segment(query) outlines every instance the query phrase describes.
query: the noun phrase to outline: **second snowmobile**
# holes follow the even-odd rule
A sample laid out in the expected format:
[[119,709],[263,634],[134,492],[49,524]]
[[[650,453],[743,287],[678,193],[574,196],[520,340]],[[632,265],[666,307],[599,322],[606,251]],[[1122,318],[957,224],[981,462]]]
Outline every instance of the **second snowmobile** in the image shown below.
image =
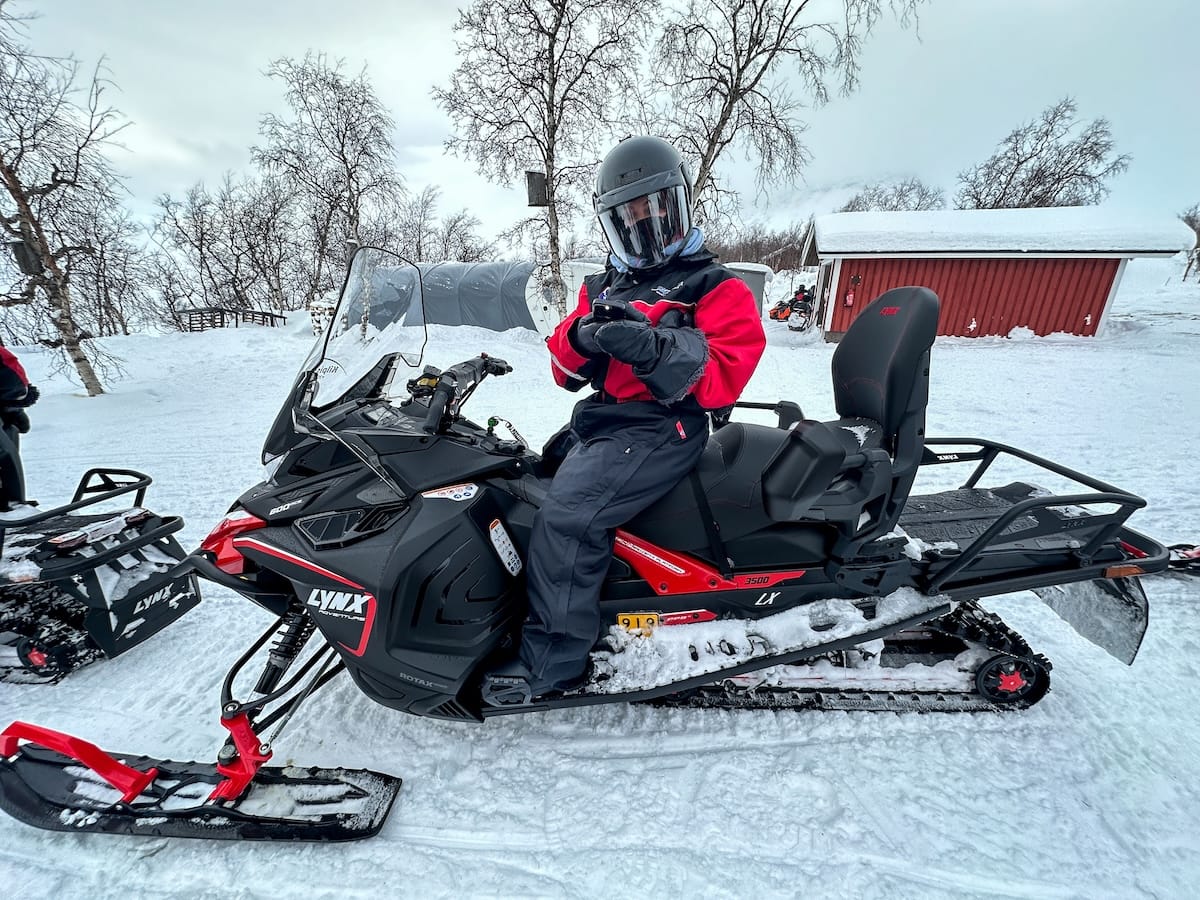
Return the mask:
[[184,526],[180,516],[160,516],[142,505],[152,478],[135,470],[98,468],[85,471],[69,503],[44,510],[28,504],[0,515],[0,681],[23,683],[52,683],[90,662],[120,655],[166,627],[199,603],[200,596],[194,573],[179,565],[186,554],[173,535]]
[[[418,270],[388,252],[364,247],[353,258],[332,323],[313,349],[265,442],[269,478],[245,492],[184,568],[240,593],[271,614],[272,624],[232,668],[221,692],[221,725],[231,733],[214,766],[109,753],[69,735],[18,722],[0,735],[0,807],[28,823],[52,829],[252,839],[347,840],[376,833],[398,792],[399,780],[376,772],[268,767],[275,736],[305,698],[343,670],[370,699],[408,713],[461,721],[599,703],[646,701],[687,706],[917,710],[1008,710],[1026,708],[1047,694],[1051,664],[979,602],[982,598],[1032,589],[1076,629],[1126,663],[1132,663],[1147,625],[1148,602],[1135,576],[1166,568],[1167,549],[1124,524],[1142,498],[1014,447],[974,438],[925,438],[930,352],[938,326],[939,299],[924,287],[899,288],[881,295],[856,318],[832,357],[836,421],[808,421],[793,402],[736,404],[776,414],[775,425],[720,420],[696,469],[663,499],[618,531],[600,606],[611,626],[592,650],[590,680],[579,689],[492,708],[480,701],[481,674],[513,653],[524,613],[523,566],[531,524],[554,468],[505,419],[468,420],[463,407],[481,382],[511,371],[506,362],[484,353],[443,370],[421,366],[426,337]],[[983,477],[1014,461],[1073,486],[1053,494],[1021,480],[982,488]],[[911,493],[918,472],[943,472],[956,464],[971,469],[961,486],[928,494]],[[262,666],[252,690],[235,690],[235,680],[253,659]]]

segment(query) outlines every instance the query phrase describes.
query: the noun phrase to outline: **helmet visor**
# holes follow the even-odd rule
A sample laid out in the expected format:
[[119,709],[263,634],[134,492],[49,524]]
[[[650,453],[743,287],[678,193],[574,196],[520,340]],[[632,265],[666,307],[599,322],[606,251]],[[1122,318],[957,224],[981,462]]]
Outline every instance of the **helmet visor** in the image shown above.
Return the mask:
[[691,228],[685,188],[679,184],[645,195],[636,197],[599,212],[598,217],[610,247],[615,255],[632,268],[648,268],[666,261]]

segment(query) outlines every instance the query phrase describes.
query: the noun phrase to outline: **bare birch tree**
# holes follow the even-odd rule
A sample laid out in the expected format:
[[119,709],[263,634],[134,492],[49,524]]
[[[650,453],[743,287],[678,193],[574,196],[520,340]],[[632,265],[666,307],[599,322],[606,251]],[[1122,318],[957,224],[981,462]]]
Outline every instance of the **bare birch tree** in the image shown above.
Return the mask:
[[395,167],[391,136],[394,125],[364,71],[352,78],[343,74],[343,61],[331,61],[323,54],[309,53],[303,60],[281,58],[272,63],[267,74],[284,82],[290,115],[287,119],[270,113],[263,118],[260,131],[266,143],[253,149],[253,158],[267,174],[277,176],[292,194],[299,208],[297,223],[305,234],[305,288],[299,307],[334,288],[341,280],[346,240],[364,241],[365,232],[379,230],[378,217],[383,210],[394,210],[404,190]]
[[877,182],[866,186],[840,208],[838,212],[883,211],[914,211],[943,209],[946,204],[944,189],[928,186],[915,177],[891,182]]
[[[822,104],[830,97],[830,82],[836,80],[842,92],[852,91],[858,83],[860,53],[865,39],[888,9],[905,24],[915,21],[918,0],[689,0],[666,23],[652,57],[656,97],[644,97],[639,114],[640,128],[673,141],[695,164],[695,192],[702,217],[712,221],[734,198],[718,179],[718,165],[736,147],[757,161],[757,179],[760,188],[774,181],[793,181],[810,158],[802,139],[806,126],[799,117],[805,103]],[[798,77],[801,93],[790,87]]]
[[958,174],[959,188],[955,198],[956,206],[961,209],[1025,208],[1094,205],[1100,203],[1109,193],[1108,180],[1128,169],[1131,156],[1117,155],[1109,124],[1103,117],[1086,124],[1077,121],[1076,106],[1072,98],[1066,98],[1043,111],[1039,117],[1016,128],[1002,141],[993,155],[978,165]]
[[1182,281],[1186,279],[1194,267],[1197,271],[1197,277],[1200,281],[1200,204],[1196,204],[1179,215],[1180,219],[1192,229],[1196,236],[1196,242],[1189,254]]
[[480,220],[463,209],[445,216],[439,216],[438,207],[442,190],[436,186],[427,186],[419,194],[411,195],[402,203],[396,226],[398,232],[396,246],[412,260],[434,262],[447,260],[473,262],[482,260],[494,252],[494,247],[479,235]]
[[436,210],[441,191],[436,186],[427,186],[418,194],[412,194],[401,203],[400,214],[396,224],[399,239],[397,245],[401,253],[415,261],[433,261],[437,242],[437,221]]
[[92,273],[102,273],[94,264],[102,234],[113,232],[99,223],[107,217],[111,226],[121,216],[118,198],[123,186],[103,153],[124,126],[117,112],[103,102],[105,83],[99,65],[82,89],[78,88],[79,64],[73,59],[54,59],[36,55],[19,40],[17,20],[6,0],[0,0],[0,185],[0,225],[7,239],[23,247],[22,283],[4,299],[5,305],[25,304],[46,322],[52,336],[44,342],[60,347],[90,396],[104,393],[93,359],[81,344],[85,336],[75,312],[75,277],[86,258],[92,258]]
[[[283,181],[269,175],[259,181],[250,177],[237,182],[228,173],[215,193],[199,182],[180,199],[164,196],[158,199],[159,215],[151,232],[163,256],[156,280],[160,293],[169,285],[176,294],[165,310],[164,324],[175,319],[173,311],[185,306],[286,311],[297,307],[306,291],[302,273],[305,248],[296,241],[296,205]],[[177,277],[164,279],[163,269],[174,268]]]
[[549,253],[550,284],[563,315],[566,309],[561,282],[561,231],[572,213],[580,209],[579,198],[596,162],[611,141],[611,125],[634,86],[642,34],[646,33],[658,6],[657,0],[477,0],[460,13],[456,28],[459,65],[445,88],[434,88],[433,96],[453,121],[457,134],[447,142],[447,148],[475,161],[479,172],[495,181],[512,184],[528,170],[544,174],[547,187],[546,217],[534,220],[544,231]]

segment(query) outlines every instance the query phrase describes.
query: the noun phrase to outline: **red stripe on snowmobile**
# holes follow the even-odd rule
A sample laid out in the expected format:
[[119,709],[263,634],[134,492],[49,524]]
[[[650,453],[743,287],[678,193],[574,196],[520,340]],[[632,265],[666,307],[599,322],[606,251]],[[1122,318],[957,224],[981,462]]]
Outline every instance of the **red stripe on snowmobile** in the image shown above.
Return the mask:
[[713,590],[735,590],[770,587],[782,581],[800,578],[806,573],[805,569],[742,575],[727,578],[714,568],[691,557],[658,547],[619,528],[616,533],[614,555],[625,562],[660,595],[701,592]]
[[130,803],[159,775],[156,767],[144,772],[121,763],[95,745],[74,736],[42,727],[18,721],[13,723],[0,734],[0,757],[9,758],[17,753],[19,741],[25,740],[62,754],[79,762],[95,772],[117,790],[122,791],[122,802]]
[[1121,540],[1119,543],[1123,550],[1135,558],[1147,558],[1148,554],[1127,541]]
[[305,559],[256,539],[239,537],[234,539],[233,543],[236,548],[246,546],[271,556],[293,564],[341,584],[361,591],[367,599],[362,635],[357,648],[352,648],[342,642],[337,643],[353,655],[360,657],[365,653],[376,612],[377,599],[361,585]]

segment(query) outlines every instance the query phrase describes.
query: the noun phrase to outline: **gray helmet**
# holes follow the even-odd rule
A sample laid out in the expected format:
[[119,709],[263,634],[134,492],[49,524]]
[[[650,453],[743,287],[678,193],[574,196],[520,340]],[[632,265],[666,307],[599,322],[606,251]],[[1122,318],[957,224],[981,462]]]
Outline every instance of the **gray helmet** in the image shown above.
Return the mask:
[[692,182],[685,162],[679,152],[668,142],[652,136],[638,136],[625,139],[606,156],[598,170],[593,200],[596,213],[612,253],[633,269],[653,268],[668,261],[691,229]]

